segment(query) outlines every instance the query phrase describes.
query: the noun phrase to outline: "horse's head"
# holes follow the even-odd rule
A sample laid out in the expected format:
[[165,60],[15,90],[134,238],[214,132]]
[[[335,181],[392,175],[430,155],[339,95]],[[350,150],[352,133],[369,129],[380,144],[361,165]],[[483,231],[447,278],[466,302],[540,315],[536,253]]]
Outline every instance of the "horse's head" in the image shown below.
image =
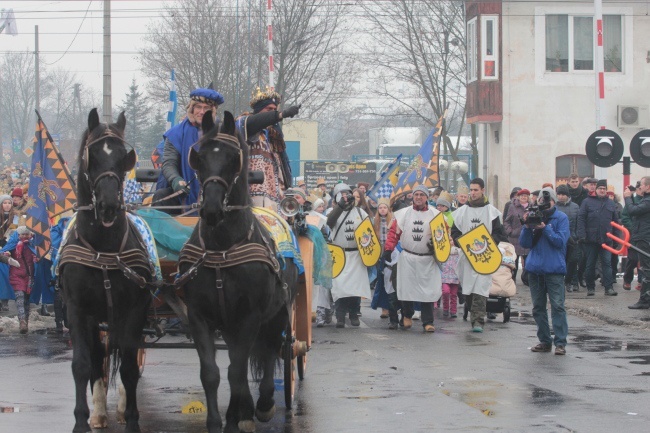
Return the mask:
[[214,226],[224,218],[226,212],[239,209],[248,206],[249,202],[247,179],[247,147],[237,132],[234,117],[230,112],[226,111],[222,125],[215,125],[212,115],[204,115],[202,122],[203,137],[192,148],[189,155],[189,163],[192,168],[197,171],[202,190],[202,206],[200,212],[201,218],[205,219],[209,226]]
[[83,135],[79,158],[79,180],[78,184],[80,199],[84,201],[91,201],[95,216],[106,227],[112,226],[123,207],[123,199],[122,195],[124,174],[135,166],[136,160],[135,150],[124,141],[124,130],[127,122],[123,111],[119,116],[117,122],[109,125],[101,123],[96,109],[92,109],[89,114],[88,121],[88,128]]

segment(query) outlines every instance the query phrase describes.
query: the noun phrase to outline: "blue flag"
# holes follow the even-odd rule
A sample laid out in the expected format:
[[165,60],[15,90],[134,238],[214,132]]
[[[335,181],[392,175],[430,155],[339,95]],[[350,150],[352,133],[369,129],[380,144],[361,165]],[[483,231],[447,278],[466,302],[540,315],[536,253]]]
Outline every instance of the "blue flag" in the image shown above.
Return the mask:
[[399,171],[402,154],[399,154],[394,160],[384,166],[379,176],[379,178],[370,189],[366,195],[376,202],[380,198],[390,198],[393,191],[394,187],[397,182],[394,178],[395,178]]
[[177,93],[175,77],[175,71],[173,68],[171,71],[171,85],[169,97],[169,108],[168,112],[166,130],[168,130],[172,127],[176,125],[176,120],[178,103],[177,98]]
[[401,174],[392,194],[391,199],[408,193],[418,186],[423,185],[428,188],[433,188],[439,185],[439,151],[443,128],[443,123],[446,115],[446,111],[439,119],[436,126],[431,132],[420,148],[420,150],[407,169]]
[[39,113],[37,112],[38,117],[33,145],[33,151],[31,165],[28,195],[25,199],[26,221],[26,226],[35,234],[34,245],[39,258],[45,257],[50,251],[50,220],[68,210],[72,209],[77,200],[74,184],[67,166],[61,155],[58,151]]

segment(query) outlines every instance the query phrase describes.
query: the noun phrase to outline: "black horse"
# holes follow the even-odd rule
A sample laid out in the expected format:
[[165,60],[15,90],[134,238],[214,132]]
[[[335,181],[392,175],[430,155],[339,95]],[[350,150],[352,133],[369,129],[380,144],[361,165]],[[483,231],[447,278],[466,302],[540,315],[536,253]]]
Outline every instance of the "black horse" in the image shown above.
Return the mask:
[[[139,432],[139,416],[136,401],[136,389],[139,378],[139,370],[136,358],[151,296],[143,287],[145,282],[151,276],[145,249],[140,238],[133,230],[125,213],[123,201],[123,175],[135,165],[135,151],[126,147],[123,137],[126,120],[122,112],[117,122],[109,125],[101,124],[96,108],[89,112],[88,128],[83,135],[79,152],[78,197],[76,223],[70,229],[67,243],[60,251],[59,280],[66,304],[73,348],[72,370],[76,389],[75,424],[73,432],[91,432],[86,394],[89,381],[92,388],[94,408],[91,423],[93,428],[102,428],[107,426],[105,377],[108,377],[108,366],[104,367],[104,361],[107,354],[100,337],[100,324],[107,321],[109,328],[109,351],[113,356],[113,377],[118,368],[126,395],[126,408],[121,401],[118,407],[118,420],[126,423],[126,432]],[[117,268],[117,261],[126,266],[127,270]],[[127,273],[134,270],[134,274],[127,278]]]
[[[215,359],[215,330],[220,330],[227,345],[230,362],[228,373],[231,395],[226,415],[225,432],[255,432],[254,413],[259,421],[267,422],[273,417],[275,410],[273,376],[285,338],[283,334],[289,323],[289,308],[295,296],[298,274],[296,266],[290,258],[282,269],[275,260],[275,248],[268,232],[257,220],[251,209],[248,188],[248,148],[237,132],[232,114],[225,111],[223,124],[216,126],[209,112],[204,115],[202,123],[203,136],[190,153],[190,165],[197,171],[202,187],[202,203],[199,222],[181,254],[179,270],[184,275],[207,250],[204,264],[198,267],[197,275],[184,285],[190,326],[200,360],[200,375],[207,402],[207,428],[210,433],[221,432],[222,421],[217,404],[217,390],[221,379]],[[255,377],[260,379],[259,398],[255,407],[248,383],[248,369],[249,360]],[[252,248],[251,254],[257,254],[260,259],[233,265],[219,261],[242,256],[235,251],[243,251]],[[194,250],[193,257],[188,257],[188,250]],[[223,265],[209,266],[210,262]]]

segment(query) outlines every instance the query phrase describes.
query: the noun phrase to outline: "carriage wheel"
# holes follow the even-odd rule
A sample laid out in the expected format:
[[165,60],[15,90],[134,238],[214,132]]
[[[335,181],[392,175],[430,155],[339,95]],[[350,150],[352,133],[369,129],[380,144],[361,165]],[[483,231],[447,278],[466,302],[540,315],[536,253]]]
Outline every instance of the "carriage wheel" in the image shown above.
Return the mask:
[[307,355],[299,355],[297,358],[297,368],[298,376],[300,380],[303,380],[305,375],[306,365],[307,359],[306,361]]
[[295,393],[295,383],[296,359],[294,355],[295,328],[296,316],[296,308],[295,303],[292,306],[292,313],[290,319],[290,323],[287,329],[287,334],[285,339],[285,343],[283,347],[284,373],[284,381],[285,405],[288,410],[292,410],[293,401]]
[[503,316],[503,323],[506,323],[510,321],[511,310],[509,305],[507,305],[504,307]]

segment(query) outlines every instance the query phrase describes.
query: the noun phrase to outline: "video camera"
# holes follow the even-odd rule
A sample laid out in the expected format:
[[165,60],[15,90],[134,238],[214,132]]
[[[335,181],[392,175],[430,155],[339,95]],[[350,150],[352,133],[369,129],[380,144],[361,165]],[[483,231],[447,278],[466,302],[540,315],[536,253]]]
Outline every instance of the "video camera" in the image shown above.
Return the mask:
[[537,203],[529,207],[527,218],[521,223],[533,226],[540,225],[545,219],[543,212],[545,210],[550,209],[551,205],[550,200],[551,202],[549,191],[542,191],[542,196],[539,198]]
[[631,192],[635,192],[638,187],[640,187],[640,181],[637,181],[636,186],[629,185],[628,188]]

